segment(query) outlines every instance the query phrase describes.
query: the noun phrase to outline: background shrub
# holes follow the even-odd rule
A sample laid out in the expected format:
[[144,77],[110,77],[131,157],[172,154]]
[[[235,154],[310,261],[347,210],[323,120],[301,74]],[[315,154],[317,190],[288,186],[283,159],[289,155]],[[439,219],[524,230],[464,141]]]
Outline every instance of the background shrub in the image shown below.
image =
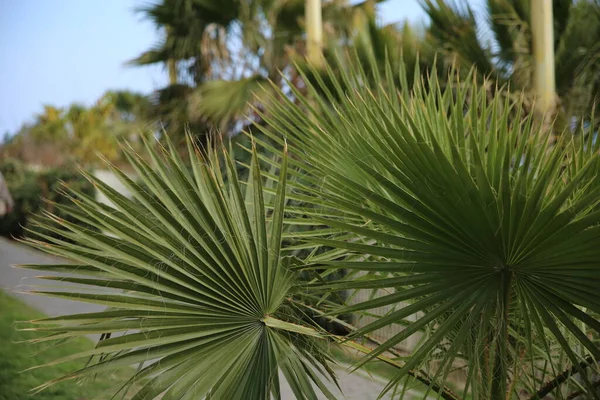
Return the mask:
[[27,169],[24,164],[17,160],[13,159],[7,159],[0,163],[0,170],[4,176],[9,190],[14,200],[14,207],[11,213],[6,214],[4,217],[0,217],[0,235],[10,237],[21,237],[23,234],[23,228],[26,224],[28,217],[36,212],[40,209],[42,196],[40,186],[38,185],[35,172]]
[[[20,238],[26,234],[24,230],[31,222],[32,217],[44,210],[50,211],[63,219],[74,222],[73,218],[56,208],[55,204],[68,204],[68,199],[59,191],[61,182],[89,196],[95,196],[95,187],[72,167],[64,167],[37,172],[29,168],[17,159],[7,159],[0,162],[0,170],[4,176],[15,203],[13,211],[0,219],[0,236]],[[41,229],[36,230],[41,233],[48,233]],[[49,202],[42,201],[48,199]]]

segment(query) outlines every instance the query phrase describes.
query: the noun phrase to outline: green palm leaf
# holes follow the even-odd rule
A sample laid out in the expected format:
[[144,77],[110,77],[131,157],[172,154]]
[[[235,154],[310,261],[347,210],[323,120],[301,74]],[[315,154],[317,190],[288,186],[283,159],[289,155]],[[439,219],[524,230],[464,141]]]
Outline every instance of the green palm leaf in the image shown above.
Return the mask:
[[[158,151],[147,143],[149,162],[127,147],[124,152],[141,179],[143,186],[112,167],[113,171],[132,194],[132,199],[126,198],[92,176],[87,176],[116,206],[111,208],[71,189],[73,204],[60,209],[97,229],[92,231],[49,214],[37,224],[59,234],[60,239],[39,234],[42,240],[29,239],[29,243],[42,250],[71,259],[75,264],[23,266],[47,272],[69,272],[70,276],[44,276],[46,280],[77,284],[60,290],[38,290],[33,293],[104,305],[111,308],[101,312],[34,320],[36,329],[50,334],[42,340],[54,341],[94,333],[106,333],[95,349],[51,362],[55,364],[81,357],[92,357],[87,366],[58,380],[79,378],[135,364],[141,364],[132,379],[121,391],[132,390],[134,399],[151,399],[161,395],[163,399],[225,398],[230,399],[267,399],[280,394],[278,371],[282,372],[298,398],[317,399],[313,383],[333,398],[313,371],[317,367],[332,377],[324,340],[314,328],[300,324],[289,300],[296,289],[296,274],[289,266],[289,260],[280,254],[287,176],[287,158],[285,154],[279,167],[276,194],[266,208],[257,153],[254,149],[250,176],[244,189],[231,156],[226,152],[203,157],[190,145],[191,172],[171,147]],[[253,194],[253,203],[245,203],[244,191]],[[46,221],[58,222],[58,228]]]
[[205,82],[197,89],[193,93],[190,97],[189,111],[192,116],[198,118],[205,118],[220,126],[226,126],[226,124],[248,114],[249,105],[256,103],[260,100],[263,85],[267,84],[267,80],[258,75],[252,77],[229,81],[221,80],[216,80]]
[[[418,331],[424,338],[385,390],[391,390],[412,368],[425,367],[439,384],[457,363],[467,370],[464,394],[471,392],[476,399],[509,399],[512,391],[525,386],[515,371],[527,368],[538,389],[545,378],[536,371],[544,361],[558,375],[566,365],[576,366],[574,371],[592,396],[591,384],[582,368],[600,357],[597,341],[600,325],[593,315],[600,313],[600,213],[599,144],[590,138],[579,141],[568,135],[555,145],[516,104],[500,98],[489,100],[485,88],[459,82],[452,75],[447,89],[442,90],[434,76],[428,80],[417,76],[414,91],[397,90],[393,74],[377,78],[374,85],[366,85],[365,72],[359,68],[337,79],[332,72],[329,77],[338,93],[319,97],[322,88],[309,87],[310,102],[303,97],[278,106],[267,119],[271,129],[263,129],[274,141],[286,138],[315,186],[290,185],[318,210],[318,216],[304,214],[304,220],[326,227],[324,236],[306,239],[313,245],[346,251],[345,258],[338,252],[328,259],[307,260],[312,269],[326,268],[368,271],[370,279],[353,279],[316,287],[337,290],[387,288],[388,295],[330,311],[332,315],[368,311],[380,306],[397,306],[394,310],[353,333],[359,336],[393,324],[408,326],[369,354],[368,359],[382,354]],[[308,109],[313,117],[303,118],[303,109]],[[406,81],[406,71],[400,71],[400,82]],[[409,316],[417,316],[415,323],[406,323]]]

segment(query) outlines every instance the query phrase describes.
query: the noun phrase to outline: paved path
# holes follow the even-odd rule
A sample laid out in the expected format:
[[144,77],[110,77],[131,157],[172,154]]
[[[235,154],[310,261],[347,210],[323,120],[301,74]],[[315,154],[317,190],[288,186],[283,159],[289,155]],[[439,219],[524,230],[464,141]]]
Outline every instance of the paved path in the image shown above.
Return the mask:
[[64,263],[65,260],[45,254],[22,244],[0,237],[0,289],[19,298],[31,306],[50,316],[100,311],[105,307],[93,304],[76,302],[64,299],[30,295],[21,292],[30,290],[37,286],[54,284],[52,282],[34,278],[45,273],[40,271],[35,271],[11,267],[20,264],[43,264]]
[[[0,237],[0,288],[6,292],[14,295],[33,307],[51,316],[78,313],[101,311],[103,307],[85,303],[80,303],[69,300],[30,295],[21,293],[37,285],[49,284],[48,282],[35,278],[40,272],[16,268],[12,268],[11,265],[20,264],[41,264],[62,263],[64,260],[44,254],[21,244]],[[364,374],[356,373],[350,375],[340,368],[337,373],[344,395],[340,394],[334,384],[327,385],[337,398],[352,400],[367,400],[376,399],[385,384]],[[282,376],[282,399],[287,400],[294,400],[294,396]]]

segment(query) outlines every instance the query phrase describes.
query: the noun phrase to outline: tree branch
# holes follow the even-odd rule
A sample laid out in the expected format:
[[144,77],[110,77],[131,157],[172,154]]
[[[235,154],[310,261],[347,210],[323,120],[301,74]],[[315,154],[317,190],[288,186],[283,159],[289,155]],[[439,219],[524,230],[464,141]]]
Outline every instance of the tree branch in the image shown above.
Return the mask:
[[[568,395],[566,399],[567,400],[573,400],[575,399],[579,396],[584,394],[586,393],[582,390],[579,390]],[[595,388],[600,387],[600,381],[598,381],[592,384],[592,388]]]
[[534,394],[529,400],[538,400],[543,398],[556,388],[566,381],[568,378],[595,363],[592,357],[587,357],[585,360],[574,366],[570,369],[563,372],[547,383]]

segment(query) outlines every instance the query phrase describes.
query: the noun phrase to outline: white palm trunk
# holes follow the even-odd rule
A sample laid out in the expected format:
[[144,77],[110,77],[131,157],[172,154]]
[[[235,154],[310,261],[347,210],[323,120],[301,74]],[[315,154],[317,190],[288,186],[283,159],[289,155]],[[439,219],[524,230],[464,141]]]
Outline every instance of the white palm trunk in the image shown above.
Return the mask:
[[322,17],[321,0],[306,0],[305,17],[306,23],[307,45],[307,56],[309,61],[315,66],[320,66],[323,62],[322,49],[323,45],[322,22]]
[[541,114],[549,114],[553,111],[556,102],[555,79],[555,69],[553,19],[553,6],[551,0],[531,0],[531,28],[533,45],[534,65],[534,88],[536,96],[536,105],[537,111]]

